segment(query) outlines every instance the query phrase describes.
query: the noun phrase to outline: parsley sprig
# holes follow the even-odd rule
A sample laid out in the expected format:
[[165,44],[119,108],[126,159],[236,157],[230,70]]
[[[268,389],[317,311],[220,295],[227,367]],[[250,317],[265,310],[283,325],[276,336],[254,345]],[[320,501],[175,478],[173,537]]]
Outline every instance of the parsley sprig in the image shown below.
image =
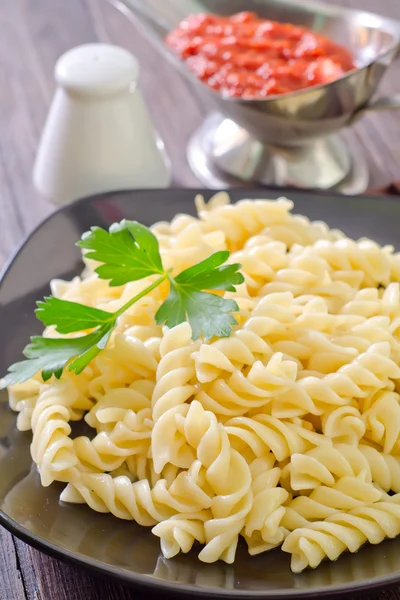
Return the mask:
[[34,335],[23,351],[26,360],[10,365],[8,374],[0,381],[1,388],[30,378],[40,371],[44,382],[54,376],[59,380],[65,368],[79,374],[106,345],[119,317],[136,302],[167,280],[170,286],[169,294],[155,315],[157,324],[172,327],[186,320],[190,322],[194,340],[203,334],[206,339],[229,336],[233,325],[237,323],[231,313],[239,309],[235,301],[210,292],[210,290],[235,291],[235,286],[243,282],[239,264],[224,264],[230,255],[228,251],[216,252],[206,259],[174,276],[171,270],[164,270],[157,239],[148,228],[134,221],[125,220],[112,225],[108,231],[99,227],[94,227],[83,235],[77,245],[87,252],[85,256],[100,263],[95,270],[101,279],[108,280],[110,286],[119,286],[151,276],[159,275],[151,284],[127,302],[115,312],[111,312],[50,296],[37,303],[36,316],[45,326],[54,326],[59,334],[81,334],[74,337],[51,338]]

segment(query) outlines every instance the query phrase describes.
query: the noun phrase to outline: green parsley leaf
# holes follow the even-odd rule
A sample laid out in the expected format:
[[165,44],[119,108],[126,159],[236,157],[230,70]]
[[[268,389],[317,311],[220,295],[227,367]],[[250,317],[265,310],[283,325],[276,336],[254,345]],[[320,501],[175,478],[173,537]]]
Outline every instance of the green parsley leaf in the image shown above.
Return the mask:
[[197,339],[202,333],[207,340],[213,337],[229,337],[233,326],[238,323],[230,313],[239,310],[236,301],[225,299],[220,296],[201,291],[207,289],[213,289],[235,291],[234,285],[238,285],[244,281],[243,275],[238,272],[240,265],[236,264],[221,266],[229,256],[229,252],[222,251],[214,254],[197,264],[183,271],[175,278],[170,277],[170,292],[167,298],[156,313],[156,323],[172,327],[186,320],[191,324],[193,339]]
[[75,371],[76,374],[81,373],[84,369],[99,353],[99,352],[105,348],[110,336],[112,330],[115,323],[112,323],[109,327],[105,326],[93,332],[96,335],[90,334],[94,336],[90,341],[90,347],[82,352],[70,363],[68,367],[70,371]]
[[191,286],[177,285],[172,279],[170,292],[167,298],[156,313],[156,320],[157,324],[165,324],[169,327],[173,327],[187,320],[190,324],[192,329],[192,339],[198,339],[203,332],[205,339],[209,339],[215,336],[220,337],[229,337],[233,325],[237,324],[236,320],[230,313],[238,310],[238,306],[235,301],[226,299],[211,293],[201,292]]
[[36,317],[46,326],[54,325],[57,331],[64,334],[81,331],[97,327],[102,324],[115,320],[113,313],[108,312],[92,307],[50,296],[44,298],[44,301],[37,301]]
[[206,259],[181,272],[178,276],[174,278],[176,283],[180,284],[189,285],[195,288],[203,290],[217,290],[236,291],[234,286],[243,283],[244,279],[243,275],[238,271],[241,265],[237,264],[223,265],[230,255],[229,251],[221,251],[213,254]]
[[[23,354],[28,359],[14,364],[10,366],[8,375],[1,380],[1,389],[18,382],[22,382],[34,376],[38,371],[42,371],[42,380],[47,381],[53,374],[58,380],[61,376],[64,368],[67,364],[70,371],[74,370],[78,375],[87,365],[105,346],[112,328],[108,325],[87,335],[74,338],[48,338],[40,336],[33,336],[30,343],[25,347]],[[89,352],[91,353],[89,360],[85,360]],[[69,364],[72,359],[76,359]]]
[[95,269],[100,278],[109,280],[111,286],[119,286],[129,282],[139,280],[153,274],[164,274],[157,238],[149,229],[134,221],[123,220],[121,223],[112,225],[108,231],[98,227],[92,227],[90,232],[85,233],[77,244],[80,248],[90,250],[86,254],[87,258],[104,263]]

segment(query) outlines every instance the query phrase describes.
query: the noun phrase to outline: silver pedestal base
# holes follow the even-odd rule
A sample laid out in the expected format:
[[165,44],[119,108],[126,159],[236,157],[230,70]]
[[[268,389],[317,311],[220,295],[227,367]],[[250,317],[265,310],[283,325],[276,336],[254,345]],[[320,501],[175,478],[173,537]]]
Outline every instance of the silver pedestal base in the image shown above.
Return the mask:
[[327,189],[335,190],[345,194],[357,194],[365,191],[368,184],[368,174],[365,162],[347,142],[337,135],[319,139],[298,147],[284,148],[265,146],[260,142],[251,137],[249,133],[234,122],[218,113],[212,113],[190,139],[187,150],[188,161],[197,178],[209,188],[216,189],[243,186],[243,183],[305,188]]

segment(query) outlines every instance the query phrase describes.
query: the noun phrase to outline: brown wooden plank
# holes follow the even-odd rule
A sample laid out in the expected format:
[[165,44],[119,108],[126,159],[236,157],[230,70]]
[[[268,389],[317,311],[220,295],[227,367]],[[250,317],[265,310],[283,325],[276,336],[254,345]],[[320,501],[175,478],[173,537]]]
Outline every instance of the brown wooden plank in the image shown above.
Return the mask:
[[363,596],[363,600],[400,600],[400,590],[395,588],[395,589],[386,590],[378,593],[371,596]]
[[[26,546],[22,541],[16,541],[21,569],[24,574],[24,581],[27,600],[144,600],[149,597],[149,592],[135,588],[130,588],[92,574],[89,572],[54,559]],[[151,593],[151,600],[162,600],[163,596]]]
[[[0,80],[2,93],[0,95],[0,182],[1,189],[0,200],[0,214],[8,226],[2,230],[1,252],[8,256],[22,238],[49,210],[33,191],[30,181],[32,165],[37,138],[34,129],[36,115],[41,114],[41,122],[44,118],[48,99],[44,95],[33,64],[31,50],[26,44],[20,22],[16,14],[17,3],[0,3]],[[26,55],[26,60],[19,60],[20,54]]]
[[13,538],[6,530],[0,527],[0,600],[28,600],[28,596],[26,592],[21,567]]

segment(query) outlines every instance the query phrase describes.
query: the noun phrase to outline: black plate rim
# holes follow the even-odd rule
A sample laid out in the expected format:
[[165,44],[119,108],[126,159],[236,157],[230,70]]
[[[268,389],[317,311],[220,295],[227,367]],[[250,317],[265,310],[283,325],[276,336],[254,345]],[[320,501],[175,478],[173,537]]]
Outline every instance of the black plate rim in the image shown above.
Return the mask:
[[[322,597],[329,598],[342,597],[346,598],[349,593],[356,594],[381,588],[393,587],[400,582],[400,575],[377,576],[358,583],[327,586],[321,586],[311,590],[299,589],[294,592],[275,590],[267,593],[262,590],[226,590],[213,588],[199,587],[194,584],[181,584],[158,579],[154,576],[133,572],[126,569],[119,569],[69,550],[44,539],[40,536],[31,532],[21,525],[0,509],[0,525],[20,540],[52,557],[62,561],[91,571],[102,577],[109,577],[116,581],[158,592],[164,592],[172,594],[187,594],[198,597],[203,596],[226,598],[267,598],[271,600],[290,600]],[[162,189],[152,189],[144,188],[142,189],[91,195],[79,199],[67,205],[58,208],[39,223],[24,239],[8,261],[0,274],[0,291],[3,286],[7,275],[18,256],[24,248],[46,223],[59,214],[67,211],[71,204],[76,205],[105,200],[116,195],[131,195],[137,193],[149,192],[159,195],[166,191]],[[209,195],[218,191],[204,188],[168,188],[168,191],[184,192],[193,196],[203,193]],[[346,199],[345,195],[311,191],[306,190],[310,195],[323,199],[325,195],[340,200]],[[260,188],[260,195],[267,195],[269,190],[282,192],[282,197],[294,191],[293,188]],[[364,195],[359,195],[351,197],[356,200],[373,199],[379,200],[380,196]],[[247,192],[254,192],[254,188],[234,188],[239,192],[243,191],[244,197]],[[399,202],[399,197],[393,196],[385,196],[385,201]]]

